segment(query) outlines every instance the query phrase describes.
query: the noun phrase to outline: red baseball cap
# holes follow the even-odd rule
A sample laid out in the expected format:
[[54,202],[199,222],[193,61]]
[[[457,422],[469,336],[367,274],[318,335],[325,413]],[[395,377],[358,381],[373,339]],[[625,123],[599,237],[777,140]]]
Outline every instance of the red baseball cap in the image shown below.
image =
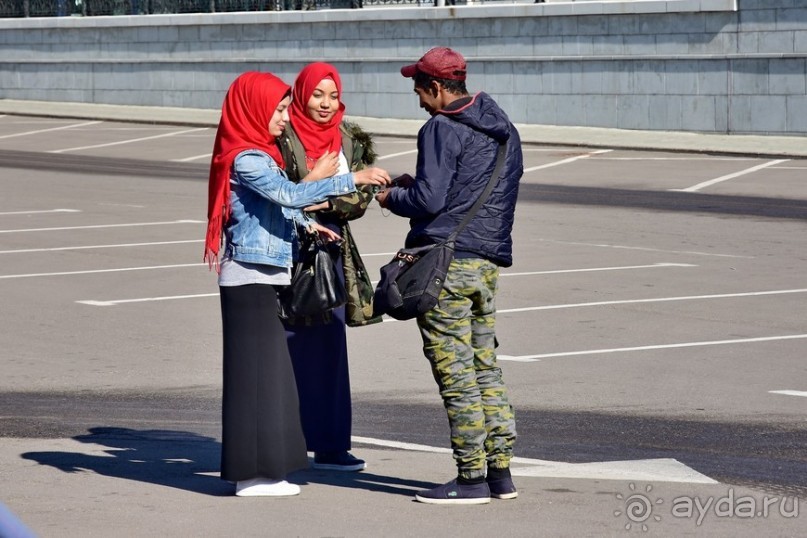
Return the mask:
[[401,68],[401,73],[404,77],[411,78],[419,72],[438,78],[462,81],[466,80],[466,63],[464,57],[459,53],[447,47],[434,47],[427,52],[417,63],[405,66]]

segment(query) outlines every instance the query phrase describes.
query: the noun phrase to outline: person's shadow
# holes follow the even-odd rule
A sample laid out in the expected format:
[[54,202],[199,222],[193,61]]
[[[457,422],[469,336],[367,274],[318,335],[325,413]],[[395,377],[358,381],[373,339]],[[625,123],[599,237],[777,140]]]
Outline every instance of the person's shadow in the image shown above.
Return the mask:
[[78,452],[30,452],[22,454],[22,458],[35,461],[42,465],[48,465],[68,473],[85,470],[108,476],[144,482],[216,496],[233,495],[233,486],[219,479],[218,474],[220,462],[220,444],[213,438],[190,432],[166,430],[136,430],[118,427],[93,427],[88,434],[73,437],[77,441],[109,447],[102,455],[94,455]]
[[[76,441],[108,447],[103,450],[103,455],[78,452],[29,452],[22,454],[22,458],[53,467],[67,473],[90,471],[101,475],[150,483],[215,496],[228,496],[234,494],[234,485],[219,478],[221,446],[216,439],[190,432],[169,430],[137,430],[119,427],[93,427],[88,434],[73,437]],[[411,480],[365,472],[336,472],[307,469],[290,474],[289,481],[300,484],[313,483],[409,496],[413,496],[416,491],[434,487],[439,484]]]
[[400,495],[414,498],[415,492],[436,487],[437,483],[406,479],[364,471],[356,472],[346,472],[306,469],[289,474],[289,481],[303,485],[311,483],[354,489],[360,489],[369,491]]

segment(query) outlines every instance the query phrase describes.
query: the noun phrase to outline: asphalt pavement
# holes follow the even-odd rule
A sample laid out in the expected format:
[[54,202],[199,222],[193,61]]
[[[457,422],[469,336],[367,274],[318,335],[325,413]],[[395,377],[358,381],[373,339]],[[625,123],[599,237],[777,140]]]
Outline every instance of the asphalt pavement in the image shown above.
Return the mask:
[[[214,292],[209,273],[172,273],[201,251],[197,244],[160,251],[159,242],[189,243],[179,233],[135,232],[133,228],[102,228],[115,218],[155,230],[166,224],[196,237],[203,224],[175,215],[174,204],[203,208],[204,161],[180,163],[145,154],[126,159],[112,140],[121,130],[94,135],[89,128],[57,142],[77,146],[73,155],[27,145],[38,127],[17,128],[31,136],[0,135],[0,185],[4,185],[2,252],[6,331],[5,380],[0,380],[0,498],[13,516],[0,509],[0,538],[13,538],[12,516],[40,537],[173,536],[434,537],[649,536],[803,536],[807,505],[804,396],[770,395],[771,388],[807,391],[803,354],[804,233],[807,195],[802,179],[807,138],[730,136],[519,125],[524,142],[536,145],[529,168],[536,174],[568,161],[581,168],[554,185],[525,175],[518,214],[521,266],[502,279],[501,301],[508,304],[501,329],[505,378],[515,395],[521,437],[513,468],[519,498],[473,507],[425,506],[413,501],[413,494],[454,477],[442,410],[424,364],[412,324],[390,322],[360,330],[367,339],[351,338],[351,374],[354,384],[354,453],[368,461],[368,469],[357,474],[303,470],[290,477],[304,489],[299,498],[234,498],[232,485],[218,479],[217,300],[191,297],[206,285]],[[0,114],[203,127],[216,126],[219,111],[0,100]],[[665,189],[658,188],[683,161],[645,161],[636,177],[606,167],[640,157],[629,151],[599,162],[595,148],[732,155],[738,160],[709,159]],[[405,226],[372,208],[355,231],[374,270],[388,255],[390,236],[397,242]],[[771,172],[764,182],[720,182],[723,191],[704,197],[682,192],[700,180],[731,178],[738,168]],[[412,139],[423,121],[352,118],[374,134]],[[48,208],[85,204],[86,220],[65,225],[62,213],[34,215],[30,193]],[[532,263],[539,277],[564,272],[552,285],[521,287],[514,284]],[[669,335],[680,343],[626,348],[615,343],[645,336]],[[202,140],[170,138],[190,155],[210,150],[209,131]],[[385,141],[384,154],[412,159],[411,141]],[[536,340],[573,352],[529,352]],[[516,318],[519,309],[553,313],[553,318]],[[131,266],[124,284],[114,276],[124,262]],[[713,304],[730,296],[737,306],[726,310]],[[542,152],[538,145],[584,148]],[[772,347],[737,348],[757,341],[770,342]],[[596,270],[613,276],[581,281]],[[403,170],[412,161],[383,161]],[[549,258],[557,267],[538,267]],[[636,354],[653,347],[653,357]],[[668,311],[655,305],[682,305]]]
[[[528,143],[579,146],[698,152],[793,157],[807,157],[807,136],[794,136],[724,135],[720,134],[579,127],[571,127],[518,124],[523,143]],[[165,107],[125,106],[85,103],[69,103],[0,99],[0,114],[11,114],[100,120],[146,122],[195,126],[217,126],[220,114],[219,110]],[[415,136],[424,121],[347,116],[369,132],[380,135]]]

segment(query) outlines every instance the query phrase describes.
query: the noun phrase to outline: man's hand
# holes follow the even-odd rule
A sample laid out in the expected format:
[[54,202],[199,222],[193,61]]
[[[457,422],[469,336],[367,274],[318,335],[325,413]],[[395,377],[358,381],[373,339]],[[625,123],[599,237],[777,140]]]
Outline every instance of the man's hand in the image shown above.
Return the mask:
[[402,174],[392,180],[392,185],[398,187],[409,188],[414,184],[415,180],[411,175],[407,174]]
[[375,195],[375,199],[379,204],[383,208],[387,208],[387,198],[389,194],[389,188],[384,190],[380,191]]

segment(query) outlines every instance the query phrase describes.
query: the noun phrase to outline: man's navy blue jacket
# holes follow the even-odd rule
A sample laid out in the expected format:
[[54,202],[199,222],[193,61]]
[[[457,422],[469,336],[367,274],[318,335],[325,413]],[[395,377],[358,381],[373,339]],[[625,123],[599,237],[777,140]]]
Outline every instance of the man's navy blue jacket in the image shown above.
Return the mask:
[[493,99],[482,91],[474,96],[456,101],[444,110],[438,111],[420,130],[418,136],[418,155],[415,182],[410,188],[391,188],[387,201],[388,208],[397,215],[410,218],[411,229],[406,239],[406,248],[440,242],[449,236],[483,191],[494,169],[499,143],[508,142],[505,165],[500,179],[487,201],[456,239],[456,258],[482,257],[504,267],[512,265],[512,231],[519,181],[523,173],[523,160],[519,134],[504,112]]

